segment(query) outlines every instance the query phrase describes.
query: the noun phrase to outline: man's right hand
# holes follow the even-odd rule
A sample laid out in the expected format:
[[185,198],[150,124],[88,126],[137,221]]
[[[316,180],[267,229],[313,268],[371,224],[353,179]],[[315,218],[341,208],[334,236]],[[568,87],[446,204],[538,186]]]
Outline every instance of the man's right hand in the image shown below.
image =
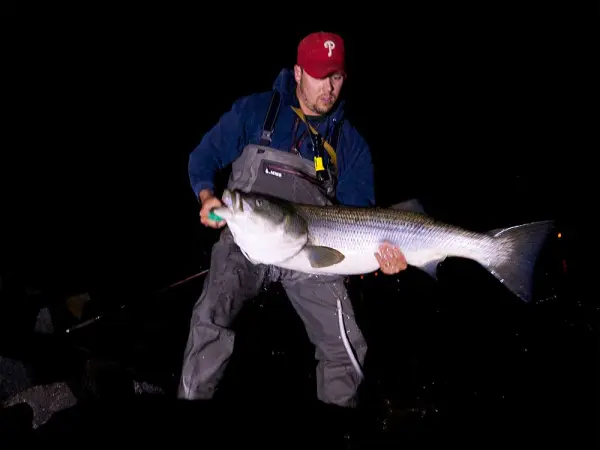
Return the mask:
[[204,190],[200,192],[199,199],[201,203],[200,218],[201,223],[206,226],[217,229],[222,227],[226,225],[225,220],[217,221],[212,220],[208,217],[212,209],[222,206],[222,202],[218,198],[214,196],[212,192],[208,190]]

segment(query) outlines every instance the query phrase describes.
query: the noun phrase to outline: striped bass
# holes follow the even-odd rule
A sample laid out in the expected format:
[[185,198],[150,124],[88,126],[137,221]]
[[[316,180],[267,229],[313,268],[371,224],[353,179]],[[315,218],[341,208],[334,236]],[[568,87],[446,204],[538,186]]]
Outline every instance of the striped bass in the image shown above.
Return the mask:
[[225,190],[222,198],[223,206],[214,210],[215,214],[226,221],[235,241],[247,258],[255,264],[268,264],[311,274],[330,274],[351,275],[366,274],[380,269],[375,254],[382,243],[388,242],[402,250],[408,264],[425,271],[435,278],[438,264],[448,257],[467,258],[480,264],[523,301],[531,302],[534,265],[544,242],[553,228],[553,221],[540,221],[479,233],[438,221],[423,213],[389,208],[364,208],[344,206],[317,206],[296,204],[265,196]]

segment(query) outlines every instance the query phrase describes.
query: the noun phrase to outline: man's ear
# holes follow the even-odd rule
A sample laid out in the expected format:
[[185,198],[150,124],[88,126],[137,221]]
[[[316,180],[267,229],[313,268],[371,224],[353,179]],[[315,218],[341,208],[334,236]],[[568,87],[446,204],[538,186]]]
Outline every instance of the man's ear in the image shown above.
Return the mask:
[[302,72],[302,68],[298,65],[296,64],[294,67],[294,75],[296,83],[300,83]]

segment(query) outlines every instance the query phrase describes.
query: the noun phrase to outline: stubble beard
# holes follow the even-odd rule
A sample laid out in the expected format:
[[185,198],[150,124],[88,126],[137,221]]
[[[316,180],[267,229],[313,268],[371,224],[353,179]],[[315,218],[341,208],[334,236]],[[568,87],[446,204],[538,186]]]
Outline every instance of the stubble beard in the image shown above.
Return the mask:
[[330,111],[331,107],[325,107],[321,108],[317,103],[311,103],[308,99],[304,89],[303,82],[301,79],[298,88],[299,94],[302,101],[309,110],[318,115],[325,115]]

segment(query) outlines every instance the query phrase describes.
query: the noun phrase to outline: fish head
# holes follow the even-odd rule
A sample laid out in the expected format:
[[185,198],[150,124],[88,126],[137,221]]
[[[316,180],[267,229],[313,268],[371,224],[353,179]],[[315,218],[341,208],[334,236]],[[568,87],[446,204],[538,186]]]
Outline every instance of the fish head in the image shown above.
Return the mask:
[[264,263],[276,263],[289,258],[299,252],[304,246],[308,238],[308,231],[306,223],[301,217],[296,214],[292,206],[286,202],[273,198],[261,195],[236,191],[225,190],[222,196],[223,207],[215,209],[215,213],[225,219],[236,242],[253,261]]
[[[285,202],[281,202],[267,197],[255,194],[236,191],[225,190],[222,197],[222,202],[225,206],[227,210],[224,215],[228,222],[235,221],[242,223],[252,228],[249,229],[257,228],[264,232],[269,232],[281,228],[285,228],[286,232],[293,233],[300,231],[288,226],[291,222],[294,211],[286,206]],[[217,214],[220,210],[214,210]]]

